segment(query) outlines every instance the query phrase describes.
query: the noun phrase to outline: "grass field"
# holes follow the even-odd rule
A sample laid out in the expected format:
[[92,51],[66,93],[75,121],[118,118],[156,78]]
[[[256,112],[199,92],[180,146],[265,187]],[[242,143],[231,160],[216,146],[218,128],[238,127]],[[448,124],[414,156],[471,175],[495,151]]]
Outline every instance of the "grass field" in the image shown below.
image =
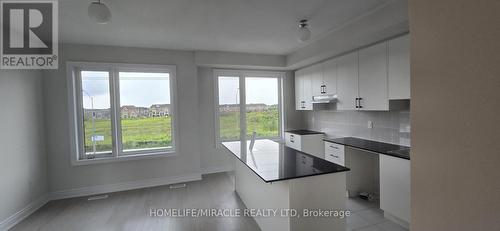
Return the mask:
[[[277,108],[259,112],[247,112],[246,116],[247,120],[247,137],[250,137],[255,130],[258,137],[277,137],[279,134],[279,114]],[[220,115],[220,135],[222,140],[239,140],[239,135],[240,129],[239,112],[233,112],[231,113],[224,113]]]
[[[162,147],[166,147],[171,145],[171,117],[151,117],[149,118],[121,119],[122,133],[122,141],[125,150],[132,149],[136,149]],[[258,137],[269,137],[278,136],[278,131],[279,125],[278,121],[279,115],[277,109],[271,109],[266,111],[256,112],[247,112],[247,133],[249,137],[256,130]],[[239,139],[239,113],[225,113],[220,116],[221,139],[225,140],[234,140]],[[96,142],[96,151],[112,151],[111,124],[109,119],[95,120],[95,135],[103,135],[105,140]],[[92,121],[89,119],[85,121],[85,152],[92,152]]]
[[[152,148],[159,147],[166,147],[171,145],[171,117],[152,117],[148,118],[126,119],[121,119],[122,131],[122,141],[125,150],[130,149]],[[110,151],[112,148],[111,141],[111,124],[110,120],[95,120],[95,135],[104,135],[104,141],[100,142],[96,142],[96,151]],[[85,148],[86,152],[92,152],[92,143],[91,139],[92,133],[92,120],[85,120]]]

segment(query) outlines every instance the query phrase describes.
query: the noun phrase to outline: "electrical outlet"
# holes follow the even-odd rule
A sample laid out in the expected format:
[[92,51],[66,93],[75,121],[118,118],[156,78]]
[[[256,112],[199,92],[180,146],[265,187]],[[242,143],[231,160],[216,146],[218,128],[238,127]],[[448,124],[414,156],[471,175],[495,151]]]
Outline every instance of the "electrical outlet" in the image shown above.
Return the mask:
[[367,126],[370,130],[371,129],[373,128],[373,121],[368,121]]

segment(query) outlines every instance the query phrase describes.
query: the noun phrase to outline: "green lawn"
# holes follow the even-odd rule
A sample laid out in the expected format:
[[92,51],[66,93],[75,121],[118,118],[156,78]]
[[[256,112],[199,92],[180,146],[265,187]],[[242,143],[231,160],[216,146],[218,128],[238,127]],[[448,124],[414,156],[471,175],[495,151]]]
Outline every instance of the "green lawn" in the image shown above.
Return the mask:
[[[154,117],[150,118],[121,119],[122,131],[122,141],[125,150],[130,149],[136,149],[162,147],[166,147],[171,145],[171,117]],[[278,120],[279,116],[277,109],[271,109],[261,112],[247,112],[247,133],[249,137],[256,130],[258,137],[275,137],[279,134],[278,130],[279,126]],[[226,140],[232,139],[234,140],[239,139],[239,113],[225,113],[220,116],[221,139]],[[95,135],[103,135],[105,140],[96,142],[96,151],[112,151],[111,128],[111,124],[110,120],[101,119],[95,121]],[[92,152],[92,121],[89,119],[85,121],[85,152]]]
[[[159,147],[166,147],[171,145],[171,117],[153,117],[149,118],[125,119],[121,119],[122,131],[122,141],[125,150],[130,149],[152,148]],[[96,142],[97,151],[110,151],[112,148],[111,141],[111,124],[110,120],[95,120],[95,135],[104,135],[104,141],[100,142]],[[92,152],[92,143],[91,139],[92,133],[92,120],[85,120],[85,148],[86,152]]]
[[[247,120],[247,136],[250,137],[255,130],[258,137],[277,137],[279,134],[279,114],[277,108],[273,108],[265,111],[257,112],[247,112],[246,116]],[[220,115],[220,135],[222,140],[239,140],[239,135],[240,130],[239,128],[240,124],[239,117],[239,112],[234,112],[230,113],[224,113]]]

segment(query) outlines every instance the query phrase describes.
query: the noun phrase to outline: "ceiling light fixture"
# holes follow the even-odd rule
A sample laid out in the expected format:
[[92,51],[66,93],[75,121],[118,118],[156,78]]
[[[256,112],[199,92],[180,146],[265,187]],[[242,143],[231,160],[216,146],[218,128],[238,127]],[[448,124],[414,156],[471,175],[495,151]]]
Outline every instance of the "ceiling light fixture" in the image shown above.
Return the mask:
[[108,7],[103,3],[99,0],[91,3],[88,8],[88,16],[95,21],[100,24],[105,24],[109,22],[111,18],[111,13]]
[[303,42],[307,41],[310,37],[311,36],[311,32],[308,27],[308,20],[303,19],[302,21],[301,19],[298,25],[298,37],[299,41]]

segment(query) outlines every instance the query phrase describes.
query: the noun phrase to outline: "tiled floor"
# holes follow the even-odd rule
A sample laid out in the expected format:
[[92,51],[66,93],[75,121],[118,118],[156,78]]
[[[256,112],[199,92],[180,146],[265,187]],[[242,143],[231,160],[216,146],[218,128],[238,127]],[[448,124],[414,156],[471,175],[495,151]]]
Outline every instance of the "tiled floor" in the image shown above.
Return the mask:
[[348,198],[346,204],[348,209],[352,212],[351,216],[347,217],[347,225],[346,230],[349,231],[408,231],[407,229],[391,221],[384,218],[383,211],[379,209],[379,205],[377,201],[371,202],[367,201],[357,198]]

